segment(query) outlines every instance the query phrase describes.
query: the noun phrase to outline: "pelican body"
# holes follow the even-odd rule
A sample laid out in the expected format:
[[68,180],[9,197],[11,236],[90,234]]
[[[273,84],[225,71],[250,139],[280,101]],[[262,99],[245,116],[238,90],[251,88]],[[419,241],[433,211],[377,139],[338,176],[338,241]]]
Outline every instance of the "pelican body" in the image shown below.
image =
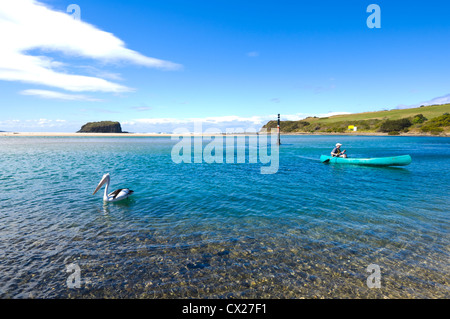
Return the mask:
[[104,175],[103,175],[102,179],[93,193],[93,195],[96,194],[99,189],[105,184],[106,184],[103,199],[106,202],[113,202],[122,200],[128,198],[134,191],[131,190],[127,188],[122,189],[118,189],[110,193],[109,194],[110,177],[109,173]]

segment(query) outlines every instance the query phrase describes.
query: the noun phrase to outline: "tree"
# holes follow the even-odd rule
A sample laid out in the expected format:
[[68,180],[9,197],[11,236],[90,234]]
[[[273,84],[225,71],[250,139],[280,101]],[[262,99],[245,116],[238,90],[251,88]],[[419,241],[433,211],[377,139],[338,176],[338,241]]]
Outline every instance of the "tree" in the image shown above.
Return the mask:
[[381,124],[380,129],[378,129],[382,132],[403,131],[412,125],[411,121],[407,118],[402,118],[404,119],[394,120],[387,120]]

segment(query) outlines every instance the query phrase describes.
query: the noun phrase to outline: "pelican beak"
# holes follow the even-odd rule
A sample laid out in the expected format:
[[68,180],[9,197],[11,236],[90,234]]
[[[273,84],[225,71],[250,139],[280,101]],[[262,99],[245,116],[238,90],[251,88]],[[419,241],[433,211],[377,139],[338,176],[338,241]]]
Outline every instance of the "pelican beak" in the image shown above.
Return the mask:
[[104,175],[102,179],[96,188],[92,195],[95,195],[102,186],[106,183],[107,179],[107,175],[108,174]]

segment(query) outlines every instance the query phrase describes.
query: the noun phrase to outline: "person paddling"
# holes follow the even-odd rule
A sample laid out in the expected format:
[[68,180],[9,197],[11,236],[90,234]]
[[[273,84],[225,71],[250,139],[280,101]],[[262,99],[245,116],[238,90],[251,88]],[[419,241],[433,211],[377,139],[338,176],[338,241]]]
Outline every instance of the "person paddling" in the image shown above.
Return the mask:
[[347,155],[345,154],[346,150],[341,151],[340,148],[342,144],[338,143],[337,143],[335,148],[332,150],[331,155],[333,157],[340,157],[347,158]]

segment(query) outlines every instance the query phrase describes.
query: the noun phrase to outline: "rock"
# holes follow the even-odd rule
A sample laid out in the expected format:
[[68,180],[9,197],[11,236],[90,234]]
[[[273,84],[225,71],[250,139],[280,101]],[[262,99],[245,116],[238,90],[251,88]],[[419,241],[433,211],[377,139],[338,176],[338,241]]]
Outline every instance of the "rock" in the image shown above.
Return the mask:
[[82,126],[81,129],[76,133],[123,133],[119,122],[107,121],[102,121],[98,122],[90,122]]

